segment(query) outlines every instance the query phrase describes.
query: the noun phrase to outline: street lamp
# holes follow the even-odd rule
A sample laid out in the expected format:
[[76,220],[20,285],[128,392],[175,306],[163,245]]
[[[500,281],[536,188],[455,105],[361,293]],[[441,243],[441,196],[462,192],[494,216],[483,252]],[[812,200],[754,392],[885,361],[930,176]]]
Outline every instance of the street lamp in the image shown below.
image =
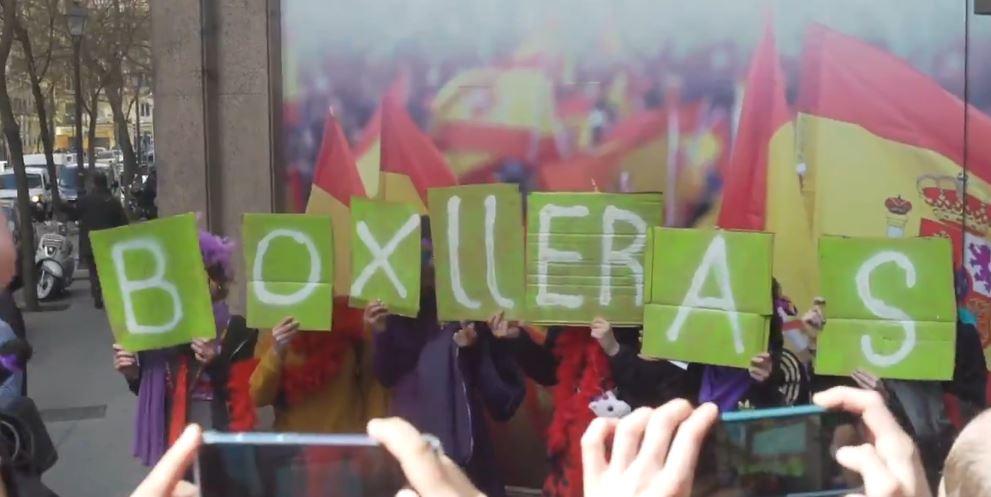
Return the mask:
[[72,39],[74,53],[73,58],[75,102],[75,139],[77,171],[77,191],[81,191],[85,186],[83,182],[83,151],[82,128],[82,114],[83,98],[81,88],[81,75],[80,71],[81,59],[80,47],[88,16],[86,8],[80,5],[79,1],[75,0],[67,9],[66,15],[70,34]]

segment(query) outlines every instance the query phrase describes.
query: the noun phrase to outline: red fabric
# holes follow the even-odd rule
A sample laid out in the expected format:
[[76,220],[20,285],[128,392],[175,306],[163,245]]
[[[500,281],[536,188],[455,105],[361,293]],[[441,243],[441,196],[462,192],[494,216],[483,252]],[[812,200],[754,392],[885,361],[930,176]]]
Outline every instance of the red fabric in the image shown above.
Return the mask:
[[393,98],[385,98],[382,103],[381,166],[382,171],[400,174],[408,176],[425,204],[427,203],[427,190],[431,188],[452,186],[457,184],[457,179],[448,166],[443,156],[434,144],[429,136],[422,132],[409,115],[402,103]]
[[230,368],[228,382],[228,404],[230,416],[229,430],[234,432],[252,431],[256,425],[257,418],[255,408],[250,393],[250,379],[259,361],[256,357],[232,363]]
[[726,173],[722,207],[719,214],[718,226],[723,228],[747,230],[764,230],[765,224],[767,185],[767,174],[769,163],[770,142],[774,134],[791,119],[784,93],[784,79],[775,45],[773,22],[768,18],[763,37],[755,52],[746,83],[737,138]]
[[320,150],[317,157],[313,180],[313,184],[335,198],[346,206],[350,205],[351,196],[367,196],[353,155],[342,130],[332,110],[327,113]]
[[528,128],[500,125],[482,122],[459,121],[445,125],[436,131],[435,135],[438,145],[445,150],[468,150],[476,152],[488,152],[499,158],[510,158],[523,159],[533,157],[538,161],[558,159],[559,155],[555,136],[535,136],[536,131]]
[[548,430],[548,450],[553,466],[544,485],[544,494],[553,497],[579,497],[583,495],[580,439],[595,416],[588,406],[591,401],[613,386],[607,358],[596,341],[591,337],[588,328],[565,328],[555,342],[554,354],[558,359],[557,378],[558,382],[553,391],[554,415]]
[[[369,151],[374,144],[380,139],[381,132],[382,112],[382,106],[380,105],[363,129],[354,150],[355,156],[358,157],[362,156]],[[398,102],[404,106],[408,100],[409,90],[408,74],[403,71],[397,77],[387,90],[383,99]]]
[[173,388],[171,398],[171,410],[169,419],[168,442],[168,446],[171,446],[179,437],[185,428],[187,424],[189,393],[188,383],[189,369],[189,358],[184,355],[180,355],[177,362],[177,367],[172,376],[173,380]]
[[[968,170],[986,181],[991,181],[991,140],[972,140],[964,148],[963,137],[964,101],[942,88],[939,83],[896,56],[861,40],[845,35],[821,25],[813,25],[808,30],[803,51],[800,75],[799,109],[804,112],[861,126],[877,136],[936,152],[960,165],[964,164],[964,153],[968,154]],[[991,136],[991,117],[972,107],[968,110],[970,137]]]
[[312,393],[322,388],[341,372],[345,356],[363,337],[363,310],[347,307],[346,298],[336,298],[334,306],[334,320],[332,332],[312,332],[302,333],[294,339],[291,346],[294,353],[305,358],[301,365],[284,365],[281,378],[281,387],[285,400],[289,406],[295,405],[304,400]]

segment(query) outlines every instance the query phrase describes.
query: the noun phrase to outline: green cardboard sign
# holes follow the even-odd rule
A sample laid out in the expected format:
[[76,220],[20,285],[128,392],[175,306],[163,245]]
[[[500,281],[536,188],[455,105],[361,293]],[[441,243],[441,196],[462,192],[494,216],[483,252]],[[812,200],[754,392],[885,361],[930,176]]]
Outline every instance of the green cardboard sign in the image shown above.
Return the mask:
[[661,194],[533,193],[528,196],[526,251],[526,317],[530,322],[550,324],[587,324],[599,315],[617,325],[639,324],[643,315],[643,306],[646,300],[644,263],[650,227],[661,224],[664,217]]
[[828,322],[818,339],[816,373],[828,375],[850,375],[855,369],[862,368],[884,378],[916,380],[949,380],[954,369],[956,307],[954,294],[952,248],[949,240],[941,238],[886,239],[822,237],[819,248],[823,295],[827,302]]
[[214,321],[208,282],[199,246],[198,231],[194,214],[186,214],[114,229],[91,232],[90,238],[96,264],[102,283],[102,289],[107,313],[116,341],[127,350],[133,352],[170,347],[189,342],[195,338],[215,338],[217,331]]
[[771,297],[773,235],[764,233],[661,228],[655,228],[653,232],[651,270],[651,302],[645,307],[642,351],[646,355],[673,360],[747,368],[752,357],[766,350],[772,306]]
[[393,314],[414,317],[418,314],[420,301],[421,239],[420,215],[415,205],[371,200],[353,196],[351,203],[353,228],[352,237],[352,279],[350,293],[350,306],[362,307],[377,299],[382,301]]
[[246,271],[248,275],[247,290],[247,325],[254,328],[270,329],[287,316],[293,316],[304,330],[327,331],[331,329],[333,289],[333,242],[330,216],[290,214],[245,214],[243,221],[243,239]]
[[436,288],[438,316],[442,321],[485,320],[503,310],[509,318],[522,318],[524,302],[522,197],[516,185],[485,184],[428,190],[428,196],[436,273]]

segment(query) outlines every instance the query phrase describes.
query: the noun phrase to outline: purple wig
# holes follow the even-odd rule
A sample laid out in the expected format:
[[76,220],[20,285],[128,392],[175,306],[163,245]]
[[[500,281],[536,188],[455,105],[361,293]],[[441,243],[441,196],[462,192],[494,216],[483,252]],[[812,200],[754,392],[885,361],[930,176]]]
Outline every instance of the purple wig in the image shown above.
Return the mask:
[[235,276],[231,259],[235,248],[235,244],[227,238],[214,235],[206,231],[201,230],[199,233],[199,244],[205,267],[212,277],[223,277],[225,282],[231,282]]

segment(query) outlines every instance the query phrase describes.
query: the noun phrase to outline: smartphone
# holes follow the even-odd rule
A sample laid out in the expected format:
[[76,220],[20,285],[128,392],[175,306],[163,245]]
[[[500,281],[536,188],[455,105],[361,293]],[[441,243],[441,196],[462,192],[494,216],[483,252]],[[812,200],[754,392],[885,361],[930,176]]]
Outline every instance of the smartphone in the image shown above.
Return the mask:
[[862,485],[857,474],[845,470],[836,463],[833,456],[839,447],[863,443],[863,438],[855,419],[845,413],[828,411],[816,406],[797,406],[795,407],[731,412],[722,414],[720,421],[707,440],[700,458],[693,495],[697,497],[816,497],[839,496],[857,492]]
[[398,463],[380,444],[364,435],[330,435],[275,433],[225,433],[209,431],[204,433],[203,441],[194,470],[194,477],[200,489],[201,497],[312,497],[393,497],[407,482]]

